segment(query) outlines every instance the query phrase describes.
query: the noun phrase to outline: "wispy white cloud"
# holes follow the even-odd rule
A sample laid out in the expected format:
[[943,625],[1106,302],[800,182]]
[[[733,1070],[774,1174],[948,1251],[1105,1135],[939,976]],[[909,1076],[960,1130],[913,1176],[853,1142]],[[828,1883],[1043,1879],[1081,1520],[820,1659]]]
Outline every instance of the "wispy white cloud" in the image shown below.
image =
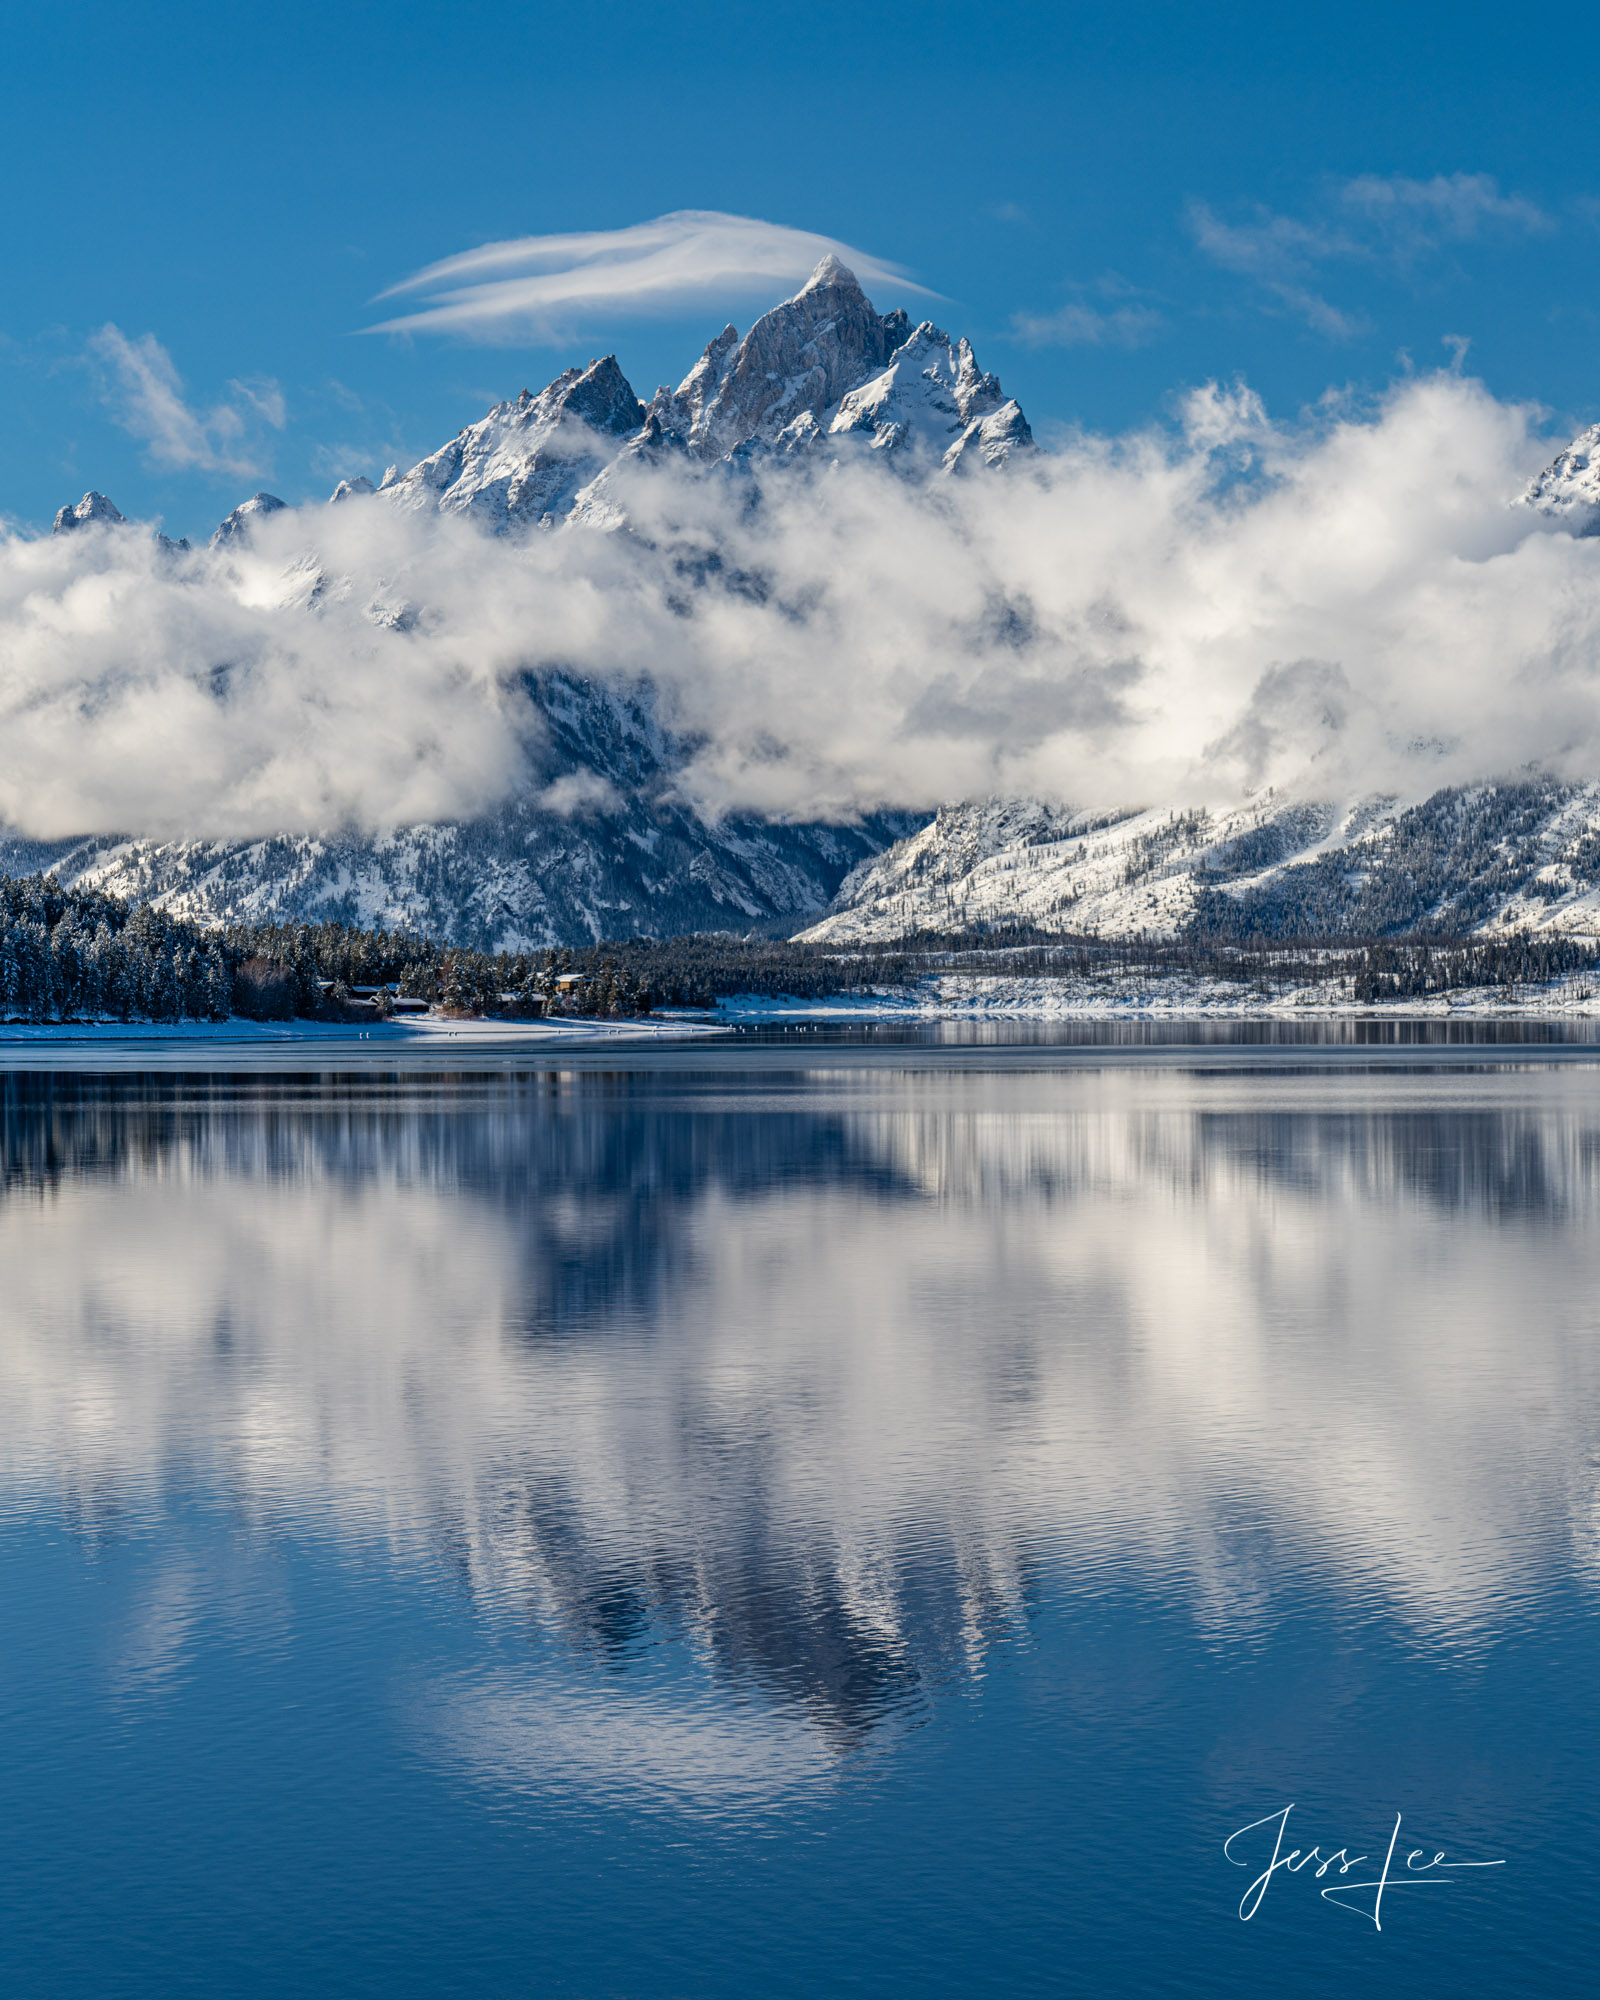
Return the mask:
[[1543,235],[1555,230],[1554,220],[1534,202],[1521,196],[1502,194],[1496,181],[1488,175],[1459,173],[1421,181],[1403,176],[1361,175],[1343,184],[1338,193],[1339,204],[1354,221],[1369,223],[1391,255],[1404,258],[1491,235]]
[[1332,258],[1357,254],[1356,244],[1325,227],[1259,209],[1249,222],[1227,223],[1202,201],[1192,201],[1188,210],[1188,225],[1200,252],[1224,269],[1253,280],[1274,306],[1304,320],[1314,330],[1333,340],[1350,339],[1366,329],[1363,317],[1340,310],[1306,281],[1318,265]]
[[830,251],[851,267],[864,285],[936,297],[912,281],[900,267],[831,237],[729,213],[686,210],[618,230],[528,237],[488,245],[436,262],[380,294],[380,299],[422,294],[421,306],[383,321],[366,331],[451,332],[490,342],[567,329],[593,313],[662,313],[770,291],[773,285],[800,284]]
[[1332,340],[1350,339],[1367,329],[1365,317],[1335,305],[1319,287],[1322,269],[1342,263],[1406,272],[1427,257],[1470,242],[1548,234],[1556,228],[1554,220],[1531,199],[1503,192],[1490,175],[1457,173],[1420,180],[1404,176],[1364,175],[1330,185],[1306,216],[1293,216],[1258,207],[1245,220],[1226,220],[1198,199],[1190,203],[1186,218],[1197,248],[1214,263],[1252,281],[1274,309],[1289,312]]
[[279,385],[269,378],[230,381],[231,398],[202,413],[190,406],[171,356],[152,333],[130,338],[109,322],[89,339],[89,351],[104,369],[102,395],[119,426],[144,444],[151,461],[163,467],[251,476],[263,469],[251,438],[264,425],[280,431],[286,422],[286,403]]
[[1017,339],[1030,346],[1085,346],[1134,348],[1155,339],[1167,324],[1162,313],[1146,305],[1123,305],[1105,311],[1080,302],[1071,302],[1048,314],[1018,313],[1012,316],[1012,330]]

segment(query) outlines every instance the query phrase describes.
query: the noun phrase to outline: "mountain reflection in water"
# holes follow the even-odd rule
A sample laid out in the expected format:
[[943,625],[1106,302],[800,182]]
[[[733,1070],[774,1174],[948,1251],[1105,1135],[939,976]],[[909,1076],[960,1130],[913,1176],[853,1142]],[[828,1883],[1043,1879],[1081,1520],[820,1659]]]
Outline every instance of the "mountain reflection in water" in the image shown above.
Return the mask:
[[[1182,1597],[1202,1629],[1238,1637],[1270,1626],[1281,1591],[1312,1568],[1329,1588],[1379,1598],[1423,1637],[1463,1645],[1511,1599],[1598,1573],[1600,1353],[1593,1338],[1600,1188],[1600,1082],[1582,1077],[1251,1080],[1132,1075],[917,1079],[878,1074],[832,1090],[540,1075],[424,1084],[5,1078],[0,1250],[0,1512],[64,1517],[89,1541],[159,1524],[181,1489],[270,1532],[333,1538],[419,1574],[461,1578],[482,1619],[555,1638],[558,1685],[437,1689],[443,1722],[471,1761],[684,1790],[802,1783],[883,1724],[916,1721],[942,1686],[979,1674],[995,1641],[1023,1636],[1043,1576],[1134,1576]],[[204,1585],[152,1570],[150,1617],[182,1647],[181,1605]],[[692,1687],[657,1685],[651,1648],[664,1635],[700,1664]]]

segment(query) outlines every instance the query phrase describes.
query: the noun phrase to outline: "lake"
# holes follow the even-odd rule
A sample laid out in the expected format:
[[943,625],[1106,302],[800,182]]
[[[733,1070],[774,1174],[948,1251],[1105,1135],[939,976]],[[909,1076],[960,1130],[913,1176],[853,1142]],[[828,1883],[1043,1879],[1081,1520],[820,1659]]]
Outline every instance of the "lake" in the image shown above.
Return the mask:
[[1600,1048],[1503,1024],[1292,1045],[1272,1034],[776,1038],[457,1069],[283,1054],[210,1070],[11,1050],[0,1078],[0,1989],[10,1996],[330,1993],[349,1996],[1432,1995],[1585,1990],[1600,1952],[1590,1859],[1600,1838]]

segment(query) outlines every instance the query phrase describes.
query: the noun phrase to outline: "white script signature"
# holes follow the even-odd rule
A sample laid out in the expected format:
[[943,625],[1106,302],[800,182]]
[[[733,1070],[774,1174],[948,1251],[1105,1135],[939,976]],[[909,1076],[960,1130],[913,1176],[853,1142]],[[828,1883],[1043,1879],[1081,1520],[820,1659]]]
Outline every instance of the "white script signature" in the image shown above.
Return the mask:
[[1265,1855],[1267,1838],[1272,1837],[1271,1857],[1246,1891],[1239,1905],[1240,1920],[1247,1922],[1257,1913],[1274,1876],[1281,1870],[1297,1875],[1310,1866],[1317,1881],[1336,1867],[1339,1879],[1319,1892],[1323,1898],[1366,1918],[1380,1931],[1383,1900],[1387,1891],[1429,1886],[1445,1886],[1457,1879],[1455,1870],[1504,1867],[1504,1859],[1467,1861],[1449,1859],[1443,1850],[1412,1849],[1400,1863],[1396,1859],[1402,1816],[1397,1812],[1380,1872],[1367,1880],[1345,1881],[1352,1870],[1369,1861],[1367,1854],[1352,1855],[1343,1846],[1323,1854],[1320,1847],[1285,1849],[1293,1803],[1235,1830],[1223,1844],[1223,1853],[1237,1867],[1256,1865],[1233,1850],[1251,1834],[1260,1833],[1259,1851]]

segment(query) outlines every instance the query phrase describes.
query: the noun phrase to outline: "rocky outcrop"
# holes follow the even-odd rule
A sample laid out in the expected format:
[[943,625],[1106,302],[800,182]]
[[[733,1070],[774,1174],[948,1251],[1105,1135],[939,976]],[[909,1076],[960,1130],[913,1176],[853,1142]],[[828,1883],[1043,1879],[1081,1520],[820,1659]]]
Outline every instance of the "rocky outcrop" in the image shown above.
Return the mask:
[[74,532],[91,524],[123,524],[125,517],[105,495],[97,491],[88,491],[76,505],[64,505],[55,516],[52,533],[58,535]]
[[382,486],[384,500],[399,507],[464,513],[495,530],[558,520],[568,515],[579,493],[616,457],[621,446],[644,426],[645,412],[613,356],[607,355],[582,370],[568,369],[538,395],[524,389],[516,399],[496,405],[487,415],[404,475]]

